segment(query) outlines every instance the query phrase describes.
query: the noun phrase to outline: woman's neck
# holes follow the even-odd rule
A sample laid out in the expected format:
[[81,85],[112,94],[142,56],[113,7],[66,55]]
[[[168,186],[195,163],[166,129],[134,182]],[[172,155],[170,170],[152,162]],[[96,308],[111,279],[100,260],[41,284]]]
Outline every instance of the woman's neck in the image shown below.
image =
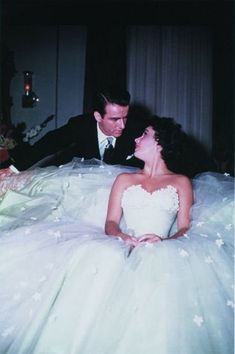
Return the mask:
[[161,175],[172,174],[172,173],[167,167],[165,163],[162,159],[157,159],[157,160],[149,162],[145,162],[145,164],[142,173],[149,177],[156,177]]

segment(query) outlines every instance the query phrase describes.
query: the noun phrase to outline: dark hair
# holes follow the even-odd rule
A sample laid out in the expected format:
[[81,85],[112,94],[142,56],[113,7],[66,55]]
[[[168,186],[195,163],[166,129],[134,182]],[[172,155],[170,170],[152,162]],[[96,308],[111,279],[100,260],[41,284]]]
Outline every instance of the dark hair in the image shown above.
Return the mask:
[[105,109],[107,104],[116,104],[122,106],[128,106],[130,103],[130,93],[126,90],[115,87],[116,88],[112,87],[95,93],[93,101],[93,111],[98,111],[102,117],[105,113]]
[[181,172],[183,164],[182,157],[183,150],[185,143],[186,138],[186,134],[182,130],[181,125],[175,122],[173,118],[169,118],[163,117],[152,116],[150,120],[149,125],[154,129],[155,133],[155,138],[156,140],[162,148],[161,155],[167,166],[171,171],[176,172]]

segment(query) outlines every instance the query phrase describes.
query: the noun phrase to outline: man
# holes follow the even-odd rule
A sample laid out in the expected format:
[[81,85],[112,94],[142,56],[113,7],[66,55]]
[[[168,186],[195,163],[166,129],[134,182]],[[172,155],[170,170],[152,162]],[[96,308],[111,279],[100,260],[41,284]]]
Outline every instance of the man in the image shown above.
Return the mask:
[[49,132],[31,147],[29,144],[20,145],[13,149],[10,156],[14,164],[20,171],[28,168],[35,164],[42,167],[50,165],[60,165],[71,161],[73,157],[80,157],[86,159],[96,158],[110,164],[121,164],[141,167],[140,162],[134,158],[130,158],[134,151],[134,139],[143,132],[144,122],[137,119],[136,123],[133,118],[127,125],[130,101],[130,94],[125,90],[115,89],[113,88],[108,90],[97,93],[94,100],[93,107],[93,113],[78,116],[70,118],[67,124],[59,128]]

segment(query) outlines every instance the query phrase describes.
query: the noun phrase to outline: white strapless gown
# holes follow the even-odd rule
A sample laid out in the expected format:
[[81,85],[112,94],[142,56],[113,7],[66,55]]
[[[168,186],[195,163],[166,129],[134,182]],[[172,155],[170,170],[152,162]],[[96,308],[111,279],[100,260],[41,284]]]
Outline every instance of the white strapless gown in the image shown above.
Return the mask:
[[[115,176],[126,169],[118,166],[89,165],[76,161],[60,168],[50,168],[29,172],[26,185],[17,187],[17,177],[7,182],[15,187],[3,195],[0,207],[0,263],[0,353],[23,354],[193,354],[233,354],[233,344],[234,279],[233,272],[234,253],[233,246],[233,179],[219,174],[201,174],[193,181],[195,198],[195,203],[192,209],[192,227],[184,237],[159,243],[138,246],[129,254],[130,247],[117,238],[104,236],[103,227],[110,188]],[[175,220],[179,204],[177,190],[169,185],[150,194],[138,184],[129,188],[123,193],[122,204],[124,216],[122,223],[123,229],[138,237],[146,233],[155,233],[165,238],[175,230]]]

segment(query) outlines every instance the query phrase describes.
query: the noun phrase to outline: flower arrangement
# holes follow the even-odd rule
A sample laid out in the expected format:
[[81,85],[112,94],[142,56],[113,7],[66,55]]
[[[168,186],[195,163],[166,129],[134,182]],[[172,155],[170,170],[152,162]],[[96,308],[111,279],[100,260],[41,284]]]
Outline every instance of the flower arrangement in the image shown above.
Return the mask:
[[4,135],[0,135],[0,149],[8,149],[8,150],[12,149],[17,145],[16,141],[12,138],[5,137]]
[[4,150],[10,150],[14,148],[17,144],[17,139],[20,138],[21,132],[25,127],[25,125],[21,124],[15,127],[15,126],[2,120],[0,120],[0,144],[1,160],[4,153],[3,149]]
[[30,140],[38,135],[42,129],[46,127],[47,123],[54,118],[54,115],[52,115],[42,122],[42,123],[31,128],[24,133],[25,127],[26,129],[25,123],[20,123],[16,126],[7,123],[0,119],[0,148],[8,149],[12,149],[21,141],[25,142],[29,142]]
[[35,137],[40,133],[42,129],[46,127],[47,123],[53,119],[55,115],[51,115],[42,122],[42,123],[31,128],[25,132],[26,127],[25,123],[20,123],[16,126],[10,123],[6,122],[2,119],[0,119],[0,169],[2,163],[6,161],[9,157],[8,150],[14,149],[18,144],[23,143],[29,143],[30,140]]

